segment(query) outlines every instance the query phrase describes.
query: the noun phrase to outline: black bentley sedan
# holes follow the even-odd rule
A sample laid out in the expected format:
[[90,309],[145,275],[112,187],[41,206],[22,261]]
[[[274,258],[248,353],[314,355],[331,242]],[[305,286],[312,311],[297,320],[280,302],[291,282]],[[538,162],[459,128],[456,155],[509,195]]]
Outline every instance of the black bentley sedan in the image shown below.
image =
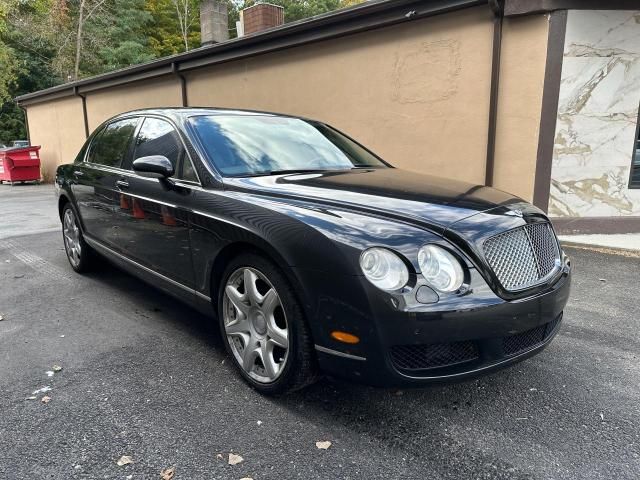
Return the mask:
[[65,250],[72,268],[80,273],[89,269],[97,254],[217,319],[228,352],[244,380],[263,393],[280,393],[303,387],[323,372],[376,385],[422,385],[429,382],[462,379],[509,365],[541,351],[557,333],[570,290],[570,263],[560,247],[549,219],[537,207],[497,189],[398,170],[349,137],[322,122],[271,113],[199,108],[136,110],[108,120],[91,135],[73,163],[58,167],[56,183]]

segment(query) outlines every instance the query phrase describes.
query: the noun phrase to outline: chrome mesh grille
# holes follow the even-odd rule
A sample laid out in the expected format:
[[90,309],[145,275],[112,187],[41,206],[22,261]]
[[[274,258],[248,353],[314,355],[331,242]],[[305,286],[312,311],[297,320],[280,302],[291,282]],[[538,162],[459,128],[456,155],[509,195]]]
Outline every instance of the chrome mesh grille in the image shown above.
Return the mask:
[[548,223],[533,223],[499,234],[488,239],[484,243],[484,253],[488,263],[505,289],[511,291],[519,290],[536,285],[545,277],[553,271],[559,258],[559,249],[554,233]]

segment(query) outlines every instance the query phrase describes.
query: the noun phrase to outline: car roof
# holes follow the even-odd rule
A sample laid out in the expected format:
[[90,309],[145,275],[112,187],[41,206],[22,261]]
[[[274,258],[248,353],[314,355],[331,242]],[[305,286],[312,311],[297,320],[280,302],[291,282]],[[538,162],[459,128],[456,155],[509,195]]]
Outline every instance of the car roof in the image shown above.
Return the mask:
[[156,115],[168,117],[176,119],[179,118],[184,119],[189,117],[207,115],[217,115],[252,116],[268,116],[294,118],[305,120],[311,120],[306,118],[294,115],[271,112],[264,111],[226,108],[212,107],[169,107],[165,108],[155,108],[141,109],[130,111],[114,116],[109,120],[114,120],[123,117],[133,115]]

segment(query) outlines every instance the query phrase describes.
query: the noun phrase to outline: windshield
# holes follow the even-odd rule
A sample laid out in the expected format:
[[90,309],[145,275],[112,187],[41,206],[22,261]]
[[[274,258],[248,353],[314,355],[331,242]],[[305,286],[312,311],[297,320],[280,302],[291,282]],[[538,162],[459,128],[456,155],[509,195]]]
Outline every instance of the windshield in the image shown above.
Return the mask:
[[295,118],[273,116],[266,115],[212,115],[191,117],[190,122],[210,159],[225,176],[264,175],[286,171],[335,170],[369,167],[387,167],[384,163],[373,154],[327,125]]

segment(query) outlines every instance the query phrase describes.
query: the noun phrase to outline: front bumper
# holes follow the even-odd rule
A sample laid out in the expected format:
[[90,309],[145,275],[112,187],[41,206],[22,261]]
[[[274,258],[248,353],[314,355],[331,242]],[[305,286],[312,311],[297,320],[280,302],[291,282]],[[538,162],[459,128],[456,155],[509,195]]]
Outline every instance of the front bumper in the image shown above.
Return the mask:
[[[550,343],[560,328],[563,311],[569,297],[571,273],[569,269],[546,291],[534,296],[508,302],[492,294],[474,301],[473,295],[467,298],[458,307],[442,311],[400,311],[362,277],[332,278],[330,289],[321,295],[312,315],[312,328],[319,364],[322,370],[333,375],[377,386],[402,386],[461,380],[500,369],[539,353]],[[345,345],[333,339],[329,333],[334,330],[341,330],[360,336],[361,342],[355,345]],[[347,301],[344,297],[344,291],[352,292]],[[358,289],[353,287],[353,279],[358,279]],[[326,283],[316,277],[316,282]]]

